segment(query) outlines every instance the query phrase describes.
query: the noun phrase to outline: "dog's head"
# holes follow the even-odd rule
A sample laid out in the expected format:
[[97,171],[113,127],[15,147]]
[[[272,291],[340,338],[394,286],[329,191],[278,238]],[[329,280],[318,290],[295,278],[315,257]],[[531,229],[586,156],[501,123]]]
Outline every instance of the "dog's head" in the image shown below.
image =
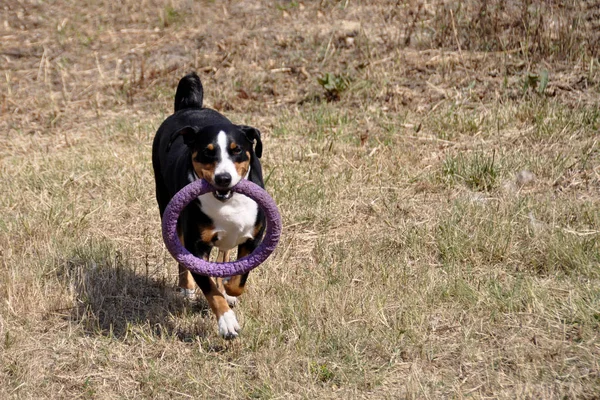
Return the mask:
[[212,194],[219,200],[225,201],[231,198],[233,194],[230,189],[242,179],[248,177],[252,165],[262,154],[262,144],[259,131],[253,127],[229,124],[225,125],[214,125],[201,128],[189,127],[183,128],[179,133],[190,150],[193,168],[198,177],[203,178],[218,190]]

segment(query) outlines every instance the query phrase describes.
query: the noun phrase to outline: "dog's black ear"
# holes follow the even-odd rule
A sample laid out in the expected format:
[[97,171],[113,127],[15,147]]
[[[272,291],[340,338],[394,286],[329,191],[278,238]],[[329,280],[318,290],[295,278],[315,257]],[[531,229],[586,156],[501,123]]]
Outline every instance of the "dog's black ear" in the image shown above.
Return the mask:
[[171,136],[169,143],[167,147],[168,152],[172,144],[178,136],[182,136],[184,143],[189,147],[193,147],[196,140],[199,129],[195,127],[187,126],[178,131],[174,132]]
[[255,153],[258,158],[261,158],[262,154],[262,147],[261,134],[259,130],[253,127],[241,125],[239,127],[245,135],[248,140],[253,144],[256,140]]

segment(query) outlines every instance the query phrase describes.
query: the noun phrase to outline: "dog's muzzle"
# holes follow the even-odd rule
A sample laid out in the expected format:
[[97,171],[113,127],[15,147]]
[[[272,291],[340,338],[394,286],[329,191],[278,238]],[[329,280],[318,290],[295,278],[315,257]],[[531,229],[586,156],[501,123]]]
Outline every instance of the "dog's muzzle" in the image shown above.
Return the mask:
[[229,199],[233,196],[233,192],[227,188],[231,185],[232,181],[232,177],[230,173],[226,172],[222,172],[214,176],[214,183],[217,190],[213,194],[217,199],[221,201],[225,201]]

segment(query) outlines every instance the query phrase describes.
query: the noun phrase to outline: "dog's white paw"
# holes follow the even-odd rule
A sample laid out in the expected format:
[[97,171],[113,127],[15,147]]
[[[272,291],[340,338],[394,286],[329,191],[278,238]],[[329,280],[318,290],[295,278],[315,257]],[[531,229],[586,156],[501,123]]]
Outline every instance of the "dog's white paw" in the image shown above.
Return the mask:
[[194,289],[187,289],[179,287],[176,290],[184,299],[189,300],[194,300],[196,297],[196,290]]
[[222,315],[218,320],[218,324],[219,334],[225,339],[233,339],[237,337],[240,329],[235,313],[231,309]]
[[237,305],[238,299],[236,296],[231,296],[225,293],[223,294],[226,300],[230,307],[235,307],[233,306]]

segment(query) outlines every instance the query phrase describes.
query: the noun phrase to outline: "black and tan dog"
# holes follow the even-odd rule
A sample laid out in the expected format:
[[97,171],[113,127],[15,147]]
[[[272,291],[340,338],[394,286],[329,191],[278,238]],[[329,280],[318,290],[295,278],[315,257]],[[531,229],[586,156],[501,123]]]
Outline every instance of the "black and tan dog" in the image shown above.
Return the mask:
[[[219,261],[228,261],[228,250],[238,247],[238,258],[249,254],[258,246],[264,232],[264,215],[255,202],[244,195],[234,193],[230,189],[244,178],[264,187],[261,164],[262,144],[259,131],[252,127],[234,124],[217,111],[203,107],[203,89],[199,78],[194,72],[180,79],[175,96],[175,112],[161,124],[154,139],[152,159],[156,185],[156,192],[161,218],[168,203],[179,190],[194,180],[203,178],[216,188],[215,192],[202,195],[187,206],[181,214],[178,223],[178,233],[184,247],[196,256],[208,259],[212,247],[216,246],[219,250]],[[179,286],[186,296],[195,292],[195,282],[205,295],[211,309],[217,317],[219,333],[229,339],[236,337],[240,328],[236,316],[229,306],[234,304],[237,296],[243,293],[248,274],[222,279],[216,279],[192,273],[179,264]]]

